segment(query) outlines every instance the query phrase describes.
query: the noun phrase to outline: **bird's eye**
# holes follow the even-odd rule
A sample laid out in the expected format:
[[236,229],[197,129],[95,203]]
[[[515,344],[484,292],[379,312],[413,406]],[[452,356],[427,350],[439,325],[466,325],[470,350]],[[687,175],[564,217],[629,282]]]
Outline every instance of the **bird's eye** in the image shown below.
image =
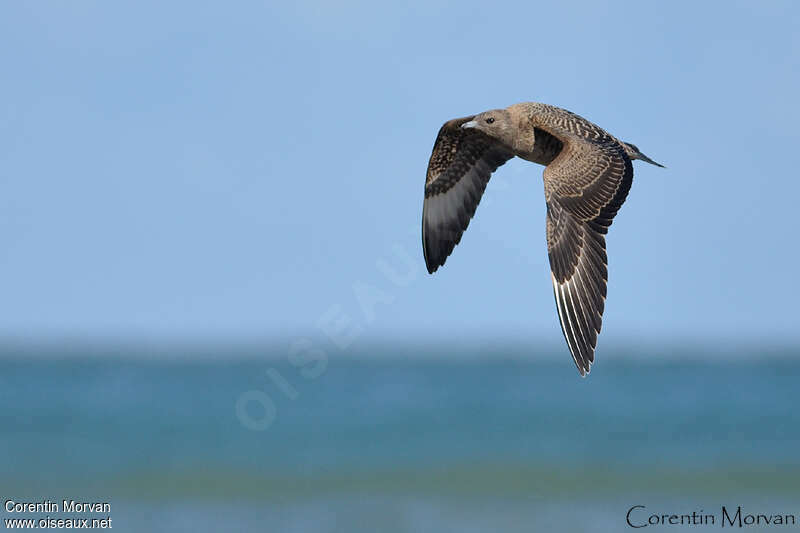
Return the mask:
[[495,119],[491,117],[486,119],[485,118],[485,122],[488,124],[491,124],[495,122]]

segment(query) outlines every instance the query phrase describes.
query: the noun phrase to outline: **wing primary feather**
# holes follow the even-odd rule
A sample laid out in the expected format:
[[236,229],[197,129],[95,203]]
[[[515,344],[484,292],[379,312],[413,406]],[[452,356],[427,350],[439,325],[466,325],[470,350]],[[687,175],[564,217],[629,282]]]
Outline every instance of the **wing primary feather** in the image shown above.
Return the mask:
[[566,323],[567,317],[563,303],[560,297],[560,286],[554,276],[551,274],[553,284],[554,296],[557,308],[557,312],[563,335],[566,341],[572,357],[582,377],[586,375],[586,370],[581,359],[573,348],[574,344],[570,337],[571,331]]
[[499,142],[476,130],[464,130],[460,126],[475,116],[447,121],[440,130],[429,161],[426,179],[422,226],[423,253],[428,272],[432,273],[442,266],[461,239],[475,213],[486,186],[493,171],[513,156],[512,152],[502,146]]

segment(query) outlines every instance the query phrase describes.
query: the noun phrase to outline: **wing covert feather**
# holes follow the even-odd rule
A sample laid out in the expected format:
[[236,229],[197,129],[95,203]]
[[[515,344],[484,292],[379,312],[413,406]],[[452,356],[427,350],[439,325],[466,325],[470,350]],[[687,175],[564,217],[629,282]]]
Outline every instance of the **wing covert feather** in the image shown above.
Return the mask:
[[428,272],[432,273],[442,266],[460,240],[476,210],[492,172],[514,155],[492,138],[475,129],[462,129],[461,125],[475,117],[471,116],[449,121],[442,126],[437,137],[429,162],[426,179],[422,226],[423,251]]

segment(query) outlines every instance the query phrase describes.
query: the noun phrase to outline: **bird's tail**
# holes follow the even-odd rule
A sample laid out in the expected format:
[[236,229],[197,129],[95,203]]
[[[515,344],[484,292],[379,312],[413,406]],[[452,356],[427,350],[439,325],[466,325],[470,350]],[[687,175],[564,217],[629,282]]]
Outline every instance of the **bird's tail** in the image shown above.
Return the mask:
[[640,151],[635,145],[628,143],[622,143],[628,156],[633,160],[637,159],[662,168],[666,168],[664,166],[658,163],[651,159]]

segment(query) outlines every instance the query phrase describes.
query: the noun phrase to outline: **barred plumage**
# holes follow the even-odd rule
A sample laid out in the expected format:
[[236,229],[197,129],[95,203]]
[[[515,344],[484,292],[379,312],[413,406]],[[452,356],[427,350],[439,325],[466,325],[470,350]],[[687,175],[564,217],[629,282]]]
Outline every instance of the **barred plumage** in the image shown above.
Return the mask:
[[431,274],[443,265],[469,224],[492,172],[514,156],[544,165],[544,189],[547,208],[546,233],[555,299],[562,331],[579,372],[584,376],[590,371],[601,326],[608,279],[605,234],[627,196],[633,177],[632,159],[640,159],[658,166],[634,145],[620,141],[600,127],[569,111],[540,103],[524,103],[446,122],[441,128],[433,149],[427,170],[422,227],[423,252],[428,270]]

